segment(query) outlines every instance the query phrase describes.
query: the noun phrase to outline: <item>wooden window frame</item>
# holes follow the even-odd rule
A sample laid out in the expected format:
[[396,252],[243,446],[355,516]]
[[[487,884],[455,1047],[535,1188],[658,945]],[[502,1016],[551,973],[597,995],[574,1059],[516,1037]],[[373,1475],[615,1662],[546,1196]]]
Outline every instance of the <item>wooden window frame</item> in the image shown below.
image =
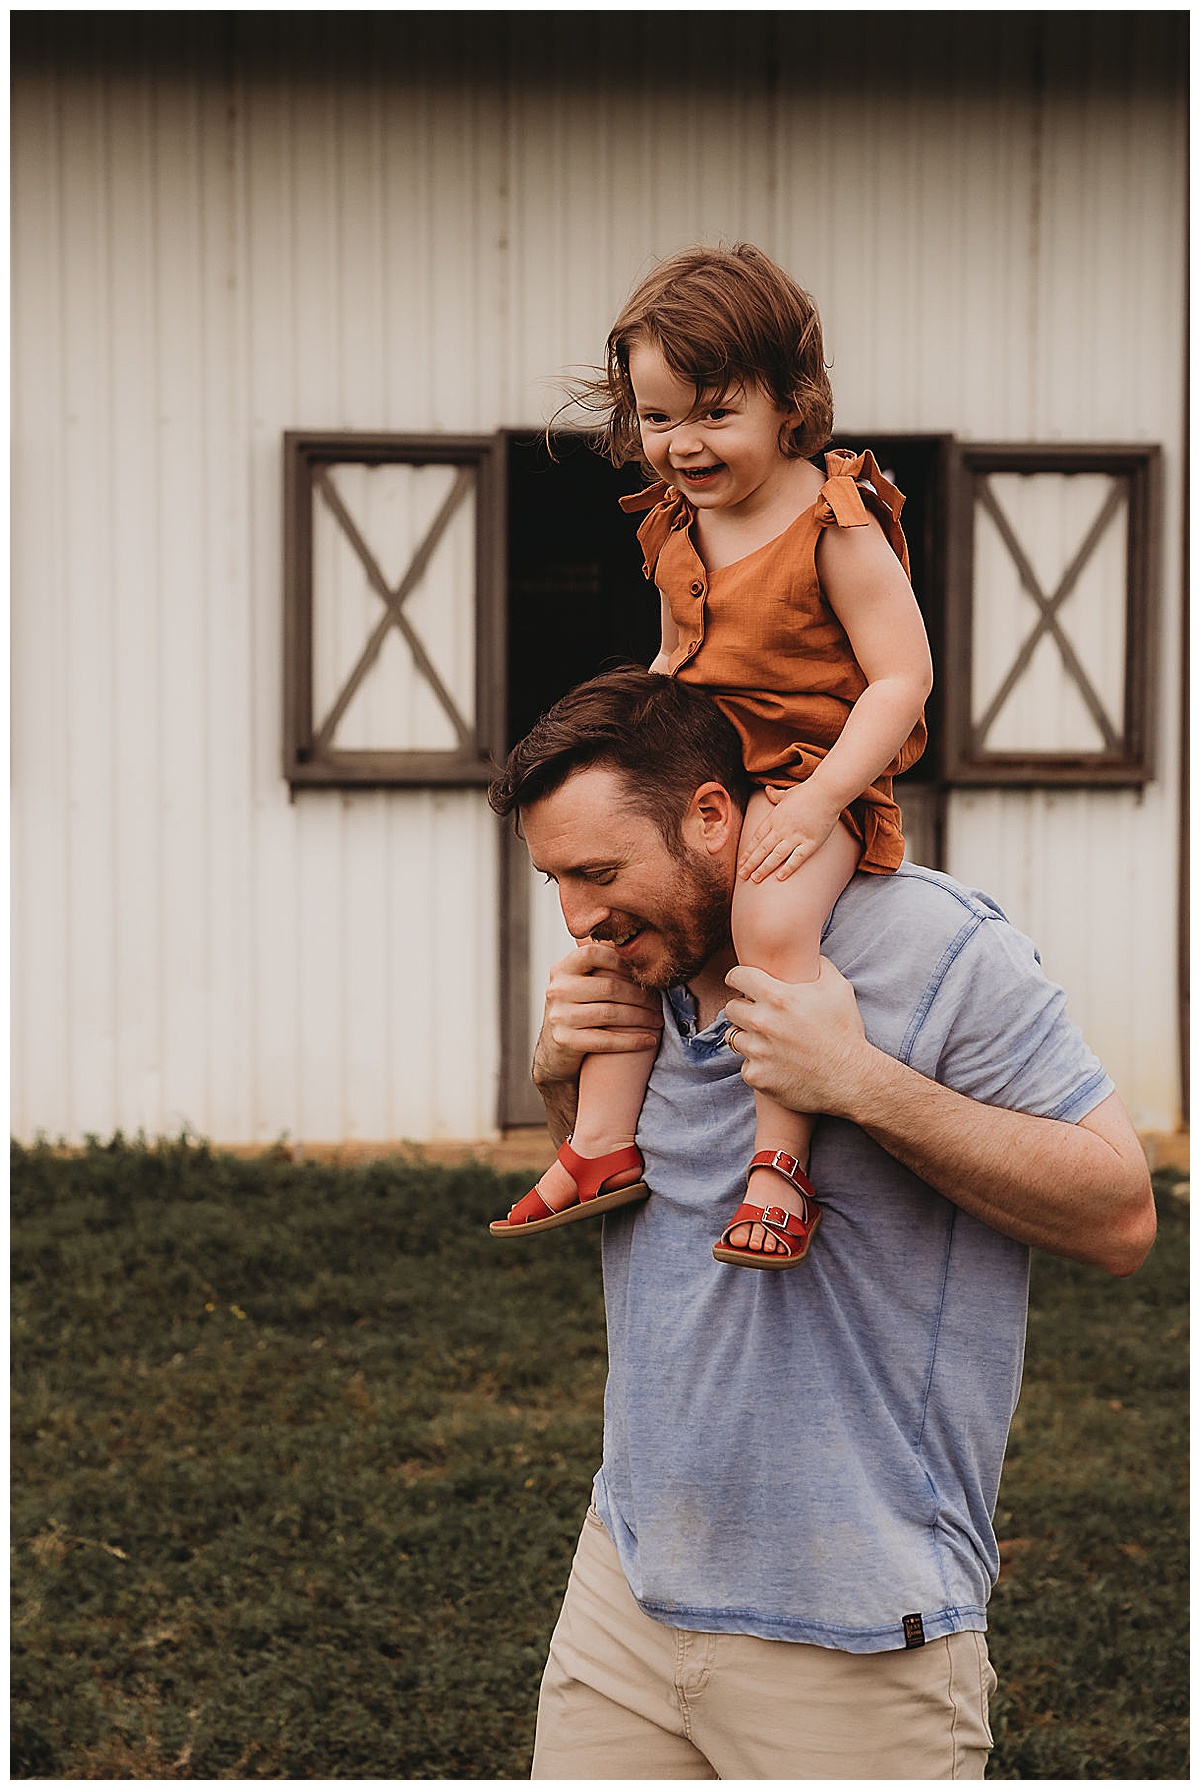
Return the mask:
[[[947,665],[954,668],[946,703],[943,777],[953,787],[1141,787],[1154,776],[1153,738],[1160,513],[1161,449],[1155,445],[1088,445],[957,444],[951,532],[952,571],[947,586],[946,639]],[[979,485],[993,472],[1107,473],[1124,481],[1128,502],[1125,633],[1126,664],[1122,726],[1118,749],[1089,752],[998,752],[979,747],[972,712],[975,518]],[[1050,619],[1060,596],[1030,591]],[[1038,583],[1030,568],[1017,567],[1027,590]]]
[[[292,788],[486,786],[505,754],[505,572],[504,551],[505,456],[499,436],[287,431],[284,436],[284,773]],[[321,741],[322,721],[313,710],[313,511],[320,494],[322,469],[339,464],[473,467],[475,471],[475,711],[457,750],[344,750]],[[396,590],[389,590],[364,542],[351,540],[383,605],[404,632],[403,600],[417,585],[438,536],[435,522]]]

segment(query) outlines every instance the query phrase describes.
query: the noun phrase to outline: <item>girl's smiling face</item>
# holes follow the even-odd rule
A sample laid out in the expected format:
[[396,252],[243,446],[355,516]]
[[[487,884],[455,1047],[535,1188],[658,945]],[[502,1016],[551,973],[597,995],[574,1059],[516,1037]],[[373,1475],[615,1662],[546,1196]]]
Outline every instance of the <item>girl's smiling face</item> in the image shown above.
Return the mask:
[[643,453],[656,474],[684,494],[696,509],[752,509],[772,501],[795,477],[797,462],[783,454],[780,437],[785,430],[800,423],[799,413],[782,410],[757,386],[738,386],[721,393],[706,393],[698,403],[694,387],[671,370],[657,345],[642,341],[629,350],[629,375],[635,396]]

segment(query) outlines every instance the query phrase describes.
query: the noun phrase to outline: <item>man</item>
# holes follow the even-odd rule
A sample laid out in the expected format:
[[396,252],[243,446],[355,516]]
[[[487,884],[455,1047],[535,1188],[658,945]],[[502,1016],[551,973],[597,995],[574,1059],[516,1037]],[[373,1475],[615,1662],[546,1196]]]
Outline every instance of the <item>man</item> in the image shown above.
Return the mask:
[[[1030,1245],[1128,1275],[1151,1247],[1155,1222],[1145,1159],[1111,1083],[1068,1021],[1030,946],[987,900],[921,868],[853,879],[826,926],[820,981],[791,988],[735,963],[727,924],[746,786],[733,730],[703,693],[631,667],[574,690],[516,747],[490,796],[498,812],[518,814],[533,864],[556,883],[567,927],[580,944],[553,971],[533,1069],[557,1142],[570,1131],[579,1065],[588,1052],[660,1047],[638,1130],[650,1199],[605,1218],[603,1254],[610,1355],[603,1458],[542,1684],[534,1778],[982,1778],[989,1742],[985,1604],[999,1563],[990,1521],[1021,1368]],[[715,1264],[710,1241],[739,1203],[753,1139],[753,1088],[820,1118],[812,1151],[824,1218],[803,1270],[754,1275]]]

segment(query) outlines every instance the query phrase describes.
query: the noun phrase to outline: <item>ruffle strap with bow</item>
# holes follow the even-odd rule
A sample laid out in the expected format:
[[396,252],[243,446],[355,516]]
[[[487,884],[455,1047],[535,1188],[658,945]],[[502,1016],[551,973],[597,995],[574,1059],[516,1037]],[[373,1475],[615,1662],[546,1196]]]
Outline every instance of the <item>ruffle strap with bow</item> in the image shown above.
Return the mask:
[[869,520],[868,502],[884,529],[894,548],[901,537],[899,520],[906,498],[883,476],[870,450],[855,455],[844,449],[834,449],[825,454],[827,478],[816,500],[815,519],[822,525],[834,524],[841,527],[865,526]]
[[645,576],[651,579],[661,551],[673,530],[686,526],[691,517],[691,509],[680,492],[665,482],[659,482],[643,491],[619,498],[620,507],[628,514],[650,511],[638,530],[637,537],[643,551]]

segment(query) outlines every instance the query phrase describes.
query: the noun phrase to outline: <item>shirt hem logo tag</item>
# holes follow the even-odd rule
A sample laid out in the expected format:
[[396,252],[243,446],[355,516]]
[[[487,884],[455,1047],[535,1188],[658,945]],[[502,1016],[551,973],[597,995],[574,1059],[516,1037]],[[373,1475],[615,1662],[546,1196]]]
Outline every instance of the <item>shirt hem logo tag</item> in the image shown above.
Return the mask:
[[909,1614],[902,1617],[902,1623],[905,1639],[905,1647],[909,1649],[924,1646],[926,1639],[921,1614]]

